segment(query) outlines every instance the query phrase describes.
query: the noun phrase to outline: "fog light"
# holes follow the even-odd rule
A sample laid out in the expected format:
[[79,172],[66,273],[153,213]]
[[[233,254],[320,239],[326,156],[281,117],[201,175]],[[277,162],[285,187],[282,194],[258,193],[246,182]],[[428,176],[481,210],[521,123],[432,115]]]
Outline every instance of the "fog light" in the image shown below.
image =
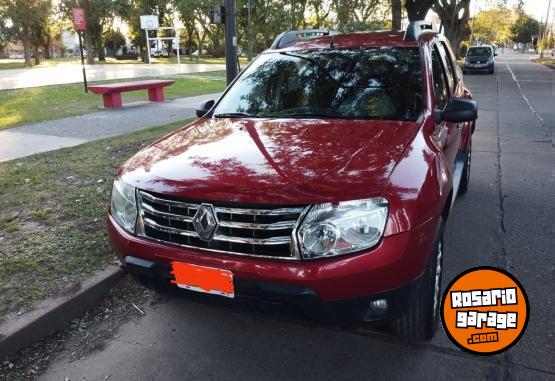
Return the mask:
[[370,302],[370,307],[373,312],[377,315],[383,315],[388,312],[389,307],[388,303],[386,299],[377,299],[379,300],[374,300]]

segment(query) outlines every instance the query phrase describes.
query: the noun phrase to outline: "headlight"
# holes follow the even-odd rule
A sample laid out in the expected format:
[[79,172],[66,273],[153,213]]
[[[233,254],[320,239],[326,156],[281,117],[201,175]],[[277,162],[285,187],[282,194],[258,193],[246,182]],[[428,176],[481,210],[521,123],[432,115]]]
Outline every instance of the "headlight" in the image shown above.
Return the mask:
[[355,252],[370,248],[377,244],[381,238],[385,227],[388,211],[387,199],[381,198],[368,199],[315,205],[311,207],[298,231],[298,236],[302,257],[307,258],[322,258]]
[[114,219],[126,230],[133,233],[134,233],[137,216],[137,209],[135,195],[135,188],[127,184],[120,178],[116,178],[113,185],[111,201],[111,213]]

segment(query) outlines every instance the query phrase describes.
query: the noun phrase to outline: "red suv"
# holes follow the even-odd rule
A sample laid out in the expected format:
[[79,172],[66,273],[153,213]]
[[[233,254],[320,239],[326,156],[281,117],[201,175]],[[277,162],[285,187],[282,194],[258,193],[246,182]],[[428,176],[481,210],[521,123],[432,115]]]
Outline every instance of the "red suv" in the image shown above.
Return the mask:
[[252,302],[294,306],[312,318],[346,322],[389,322],[399,336],[413,340],[429,340],[437,329],[442,267],[444,225],[457,195],[467,191],[471,161],[471,140],[478,109],[465,85],[448,41],[423,22],[413,22],[406,32],[390,32],[343,34],[325,31],[293,31],[282,34],[239,75],[218,100],[204,103],[197,112],[200,119],[165,136],[133,156],[118,172],[113,187],[108,223],[109,234],[123,266],[140,281],[149,285],[180,287],[189,295],[214,294],[205,298],[232,298]]

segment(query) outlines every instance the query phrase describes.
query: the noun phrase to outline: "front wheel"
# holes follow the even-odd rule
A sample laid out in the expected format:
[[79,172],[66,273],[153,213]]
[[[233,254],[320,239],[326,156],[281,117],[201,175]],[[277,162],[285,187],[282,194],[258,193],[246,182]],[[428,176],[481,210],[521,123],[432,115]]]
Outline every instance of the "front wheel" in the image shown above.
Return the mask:
[[404,313],[392,323],[392,328],[395,334],[401,338],[410,341],[427,341],[432,339],[437,329],[439,321],[439,314],[442,271],[443,253],[443,235],[444,221],[440,216],[436,230],[428,264],[426,270],[416,282],[413,292]]

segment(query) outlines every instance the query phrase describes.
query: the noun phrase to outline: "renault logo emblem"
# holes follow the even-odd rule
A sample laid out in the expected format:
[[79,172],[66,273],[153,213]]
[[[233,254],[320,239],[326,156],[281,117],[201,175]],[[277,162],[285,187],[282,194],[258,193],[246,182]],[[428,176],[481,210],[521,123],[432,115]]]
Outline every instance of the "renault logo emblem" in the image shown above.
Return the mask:
[[210,241],[213,235],[219,224],[214,208],[211,204],[202,204],[196,213],[192,220],[194,228],[200,239],[206,241]]

